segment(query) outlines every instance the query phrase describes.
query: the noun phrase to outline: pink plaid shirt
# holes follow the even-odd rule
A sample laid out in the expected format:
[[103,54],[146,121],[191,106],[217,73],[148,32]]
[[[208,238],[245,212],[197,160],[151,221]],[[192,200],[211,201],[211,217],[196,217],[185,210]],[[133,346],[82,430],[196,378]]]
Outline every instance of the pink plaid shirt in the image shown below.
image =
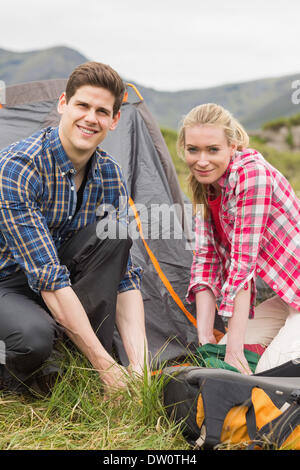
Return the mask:
[[287,180],[255,150],[249,149],[242,152],[236,152],[223,176],[218,181],[222,189],[222,199],[220,213],[220,222],[229,243],[220,242],[210,216],[204,221],[198,212],[196,219],[196,244],[191,271],[191,278],[186,299],[190,302],[195,301],[195,293],[207,286],[212,290],[217,299],[221,298],[219,314],[228,317],[232,316],[235,296],[241,288],[245,288],[251,279],[251,304],[249,316],[253,318],[256,299],[255,281],[257,274],[288,304],[300,311],[300,202]]

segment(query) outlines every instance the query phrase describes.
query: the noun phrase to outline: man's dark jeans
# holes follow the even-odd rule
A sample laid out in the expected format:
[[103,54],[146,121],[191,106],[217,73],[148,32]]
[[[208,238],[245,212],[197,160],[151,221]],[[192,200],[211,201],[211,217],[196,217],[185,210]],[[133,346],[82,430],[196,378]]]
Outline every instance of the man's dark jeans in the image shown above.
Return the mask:
[[[105,349],[111,354],[114,328],[117,293],[118,286],[125,274],[128,260],[129,252],[132,242],[129,237],[122,239],[102,239],[98,237],[96,232],[97,224],[95,223],[84,228],[63,245],[58,254],[62,264],[67,266],[70,272],[72,287],[84,307],[94,331]],[[41,296],[31,291],[24,272],[18,272],[0,282],[0,338],[5,344],[7,369],[24,382],[35,373],[50,356],[56,339],[62,335],[63,330],[52,317]]]

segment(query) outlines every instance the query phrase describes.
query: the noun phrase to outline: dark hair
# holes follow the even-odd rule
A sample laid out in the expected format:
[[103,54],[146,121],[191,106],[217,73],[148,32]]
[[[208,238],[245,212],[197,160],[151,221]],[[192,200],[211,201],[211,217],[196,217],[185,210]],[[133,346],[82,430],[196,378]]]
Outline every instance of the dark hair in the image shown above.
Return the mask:
[[121,106],[125,90],[125,85],[118,73],[108,65],[97,62],[87,62],[76,67],[71,74],[66,85],[66,101],[68,102],[80,87],[87,85],[104,88],[110,91],[116,99],[113,107],[113,114],[115,117]]

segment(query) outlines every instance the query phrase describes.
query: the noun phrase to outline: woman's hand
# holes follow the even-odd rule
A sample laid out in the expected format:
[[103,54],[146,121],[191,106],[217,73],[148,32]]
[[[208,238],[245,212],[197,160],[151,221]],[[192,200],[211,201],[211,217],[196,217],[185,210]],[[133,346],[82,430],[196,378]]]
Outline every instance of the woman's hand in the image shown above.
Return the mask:
[[212,333],[211,335],[205,336],[199,336],[199,345],[202,346],[206,344],[217,344],[217,342],[215,337]]
[[227,344],[226,348],[225,361],[226,362],[237,369],[243,374],[247,375],[252,374],[244,354],[244,349],[245,337],[248,321],[250,306],[250,301],[251,289],[246,289],[248,290],[241,289],[236,296],[234,303],[234,312],[232,317],[228,321]]
[[249,367],[247,359],[245,357],[244,353],[240,351],[227,351],[226,349],[226,352],[224,360],[225,362],[239,370],[242,374],[247,375],[251,375],[252,373],[251,369]]

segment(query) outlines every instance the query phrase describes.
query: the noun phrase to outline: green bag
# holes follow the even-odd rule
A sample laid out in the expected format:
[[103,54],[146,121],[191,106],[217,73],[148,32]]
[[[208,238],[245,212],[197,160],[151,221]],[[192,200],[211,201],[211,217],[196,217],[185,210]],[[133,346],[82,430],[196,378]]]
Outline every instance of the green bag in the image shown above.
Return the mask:
[[[219,368],[239,372],[236,368],[230,365],[224,361],[226,349],[226,345],[210,344],[210,343],[202,346],[196,349],[196,354],[195,356],[201,367]],[[248,362],[250,369],[254,373],[258,362],[261,356],[255,352],[245,349],[244,350],[244,355]]]

